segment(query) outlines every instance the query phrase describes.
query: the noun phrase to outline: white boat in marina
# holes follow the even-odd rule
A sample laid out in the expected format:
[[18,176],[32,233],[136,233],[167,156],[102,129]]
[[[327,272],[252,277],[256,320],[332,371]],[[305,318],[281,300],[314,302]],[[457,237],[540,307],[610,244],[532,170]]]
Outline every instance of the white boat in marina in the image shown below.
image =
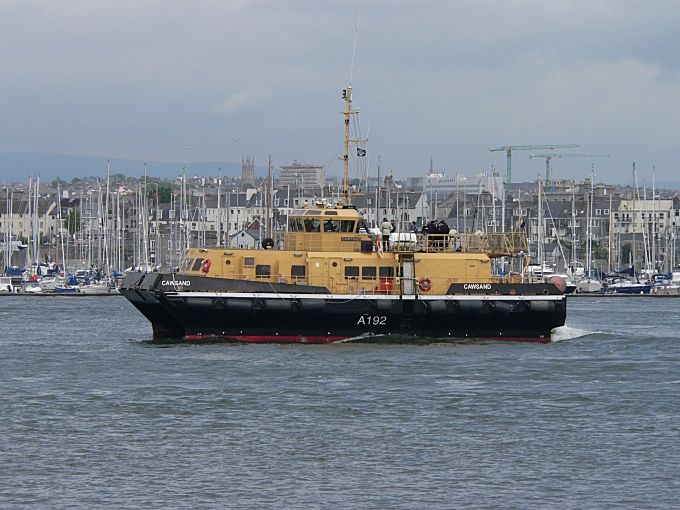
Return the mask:
[[601,292],[603,287],[602,283],[598,280],[593,279],[589,278],[586,278],[581,280],[576,283],[576,291],[579,293],[596,293]]
[[0,293],[12,293],[16,290],[12,282],[12,278],[3,276],[4,277],[0,277]]
[[22,293],[35,294],[42,293],[42,288],[40,282],[36,280],[29,280],[24,282],[23,282],[21,291]]
[[116,289],[111,287],[107,282],[98,282],[85,285],[79,285],[79,293],[83,294],[92,295],[99,295],[114,294],[119,292]]

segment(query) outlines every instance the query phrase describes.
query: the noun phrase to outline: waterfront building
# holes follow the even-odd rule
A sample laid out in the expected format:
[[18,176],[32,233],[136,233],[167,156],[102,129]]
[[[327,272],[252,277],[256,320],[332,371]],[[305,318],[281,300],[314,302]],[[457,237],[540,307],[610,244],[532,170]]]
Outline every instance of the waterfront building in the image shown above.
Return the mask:
[[324,175],[324,166],[308,164],[300,164],[295,161],[290,165],[284,165],[280,166],[280,172],[278,182],[278,188],[288,187],[291,189],[308,190],[316,188],[322,188],[325,186]]

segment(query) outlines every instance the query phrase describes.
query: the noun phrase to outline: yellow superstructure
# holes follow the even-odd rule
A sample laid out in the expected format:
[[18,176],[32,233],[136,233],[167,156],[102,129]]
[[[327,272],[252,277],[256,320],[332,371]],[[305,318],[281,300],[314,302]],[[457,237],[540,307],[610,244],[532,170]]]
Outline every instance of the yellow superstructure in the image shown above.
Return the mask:
[[[247,281],[294,284],[320,287],[337,294],[375,293],[384,294],[445,294],[451,284],[460,283],[480,284],[505,282],[510,283],[513,279],[492,277],[491,257],[523,248],[514,244],[519,238],[453,234],[429,236],[411,233],[393,236],[392,246],[382,246],[381,236],[367,233],[362,225],[361,215],[352,207],[329,207],[321,205],[315,208],[296,210],[289,217],[289,230],[284,237],[281,250],[274,247],[267,249],[193,248],[187,251],[180,273]],[[264,240],[263,246],[271,245],[271,240]]]

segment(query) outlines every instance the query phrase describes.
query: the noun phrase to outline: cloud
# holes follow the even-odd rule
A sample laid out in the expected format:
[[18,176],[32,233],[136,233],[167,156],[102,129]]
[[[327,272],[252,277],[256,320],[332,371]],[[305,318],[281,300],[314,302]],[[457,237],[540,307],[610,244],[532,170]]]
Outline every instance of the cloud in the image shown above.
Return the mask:
[[272,91],[268,88],[259,84],[252,84],[228,96],[215,107],[215,111],[220,114],[229,115],[239,110],[260,106],[262,103],[272,95]]
[[[27,150],[95,154],[142,159],[185,160],[184,145],[190,145],[192,160],[242,159],[240,150],[263,161],[269,152],[282,163],[295,159],[313,162],[332,162],[343,137],[340,92],[348,83],[358,10],[361,16],[353,77],[354,99],[364,125],[371,125],[368,160],[380,154],[383,166],[400,176],[425,171],[431,155],[441,171],[473,173],[492,165],[503,166],[502,154],[488,154],[487,147],[510,144],[581,143],[584,152],[610,153],[614,156],[601,164],[612,176],[632,159],[654,161],[659,172],[673,173],[678,156],[673,152],[680,135],[680,60],[675,56],[680,43],[680,8],[671,0],[641,3],[633,0],[455,0],[350,0],[342,4],[320,0],[205,0],[193,2],[75,0],[51,4],[36,0],[4,0],[0,28],[0,44],[12,50],[0,53],[3,78],[0,82],[0,150]],[[517,153],[517,176],[534,176],[533,162]],[[240,144],[224,143],[238,136]]]

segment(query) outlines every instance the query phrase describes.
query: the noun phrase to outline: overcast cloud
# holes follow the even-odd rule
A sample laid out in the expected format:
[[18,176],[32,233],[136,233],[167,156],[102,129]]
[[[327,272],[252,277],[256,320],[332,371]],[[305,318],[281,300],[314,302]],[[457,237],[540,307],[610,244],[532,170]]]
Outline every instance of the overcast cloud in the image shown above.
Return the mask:
[[[644,175],[655,165],[657,179],[676,180],[680,126],[680,4],[673,1],[545,1],[521,0],[487,1],[385,0],[336,2],[315,0],[249,1],[71,0],[67,2],[4,0],[0,3],[0,150],[53,152],[165,161],[240,161],[242,156],[252,156],[263,166],[269,153],[277,165],[298,161],[330,165],[332,175],[341,172],[336,157],[343,141],[340,92],[349,81],[356,20],[361,11],[358,44],[352,79],[355,106],[360,108],[372,173],[380,154],[384,170],[399,175],[424,174],[432,156],[435,168],[448,174],[472,174],[492,167],[505,171],[505,154],[487,148],[513,144],[579,143],[581,153],[608,153],[609,159],[570,158],[554,161],[556,177],[581,179],[589,173],[592,162],[600,179],[629,183],[633,160]],[[545,167],[542,160],[528,158],[528,152],[513,153],[513,180],[531,180]]]

